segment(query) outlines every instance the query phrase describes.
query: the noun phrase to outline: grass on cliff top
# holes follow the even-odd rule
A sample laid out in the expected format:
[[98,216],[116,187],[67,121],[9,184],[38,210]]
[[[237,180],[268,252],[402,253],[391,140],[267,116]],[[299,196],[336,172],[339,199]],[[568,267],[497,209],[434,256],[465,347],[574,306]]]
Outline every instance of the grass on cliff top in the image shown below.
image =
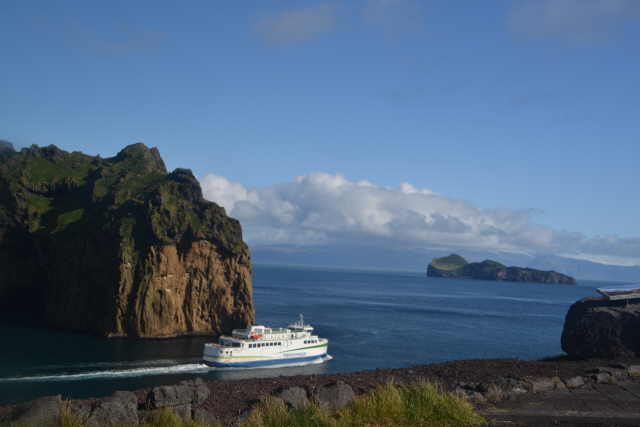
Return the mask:
[[34,183],[45,182],[52,182],[67,178],[75,180],[83,183],[92,168],[91,164],[85,156],[79,153],[68,153],[63,160],[54,162],[41,158],[28,158],[24,167],[24,173],[28,176],[30,181]]
[[462,267],[468,263],[464,258],[456,254],[452,254],[445,257],[437,258],[433,259],[431,263],[436,268],[443,270],[454,270],[458,268]]
[[444,393],[434,384],[427,382],[420,382],[416,384],[405,386],[391,384],[380,386],[371,392],[355,399],[349,406],[334,414],[313,404],[301,409],[288,409],[282,400],[270,397],[263,401],[249,417],[240,424],[241,427],[301,427],[305,426],[328,427],[385,426],[411,426],[440,427],[479,426],[487,424],[484,418],[477,414],[471,404],[464,398],[451,393]]

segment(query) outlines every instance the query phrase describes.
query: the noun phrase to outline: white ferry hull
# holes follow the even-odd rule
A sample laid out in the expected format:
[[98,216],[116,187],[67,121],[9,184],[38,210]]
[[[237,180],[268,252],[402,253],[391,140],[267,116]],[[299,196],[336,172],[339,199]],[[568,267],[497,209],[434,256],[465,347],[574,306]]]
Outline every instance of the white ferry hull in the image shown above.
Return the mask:
[[332,358],[327,354],[328,340],[312,334],[313,327],[304,323],[302,315],[300,315],[300,320],[286,328],[269,328],[258,325],[249,326],[245,329],[234,329],[231,336],[221,336],[218,343],[205,343],[202,361],[211,366],[223,368],[243,368],[297,366],[320,363]]
[[304,351],[287,351],[280,353],[266,355],[226,356],[227,357],[209,354],[206,348],[203,356],[203,360],[207,365],[215,367],[228,367],[245,368],[262,367],[266,368],[273,367],[300,366],[311,364],[323,363],[328,357],[327,350],[327,346],[324,345],[316,349],[311,349]]

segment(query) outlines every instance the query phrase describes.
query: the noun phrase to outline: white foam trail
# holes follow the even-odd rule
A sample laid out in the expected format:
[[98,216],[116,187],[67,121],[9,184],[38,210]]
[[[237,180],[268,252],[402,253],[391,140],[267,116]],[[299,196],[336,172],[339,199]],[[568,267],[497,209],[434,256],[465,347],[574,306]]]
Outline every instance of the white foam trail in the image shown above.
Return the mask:
[[94,371],[74,374],[44,375],[17,377],[0,378],[0,382],[35,382],[58,381],[74,381],[79,380],[102,379],[130,377],[134,377],[152,375],[167,375],[176,374],[208,371],[209,367],[202,363],[190,363],[170,366],[137,368],[131,369]]
[[47,365],[39,367],[43,370],[85,369],[90,368],[123,368],[128,367],[130,368],[160,366],[168,366],[185,364],[187,362],[196,362],[200,360],[197,358],[193,358],[191,359],[165,359],[138,361],[103,362],[91,362],[75,364]]

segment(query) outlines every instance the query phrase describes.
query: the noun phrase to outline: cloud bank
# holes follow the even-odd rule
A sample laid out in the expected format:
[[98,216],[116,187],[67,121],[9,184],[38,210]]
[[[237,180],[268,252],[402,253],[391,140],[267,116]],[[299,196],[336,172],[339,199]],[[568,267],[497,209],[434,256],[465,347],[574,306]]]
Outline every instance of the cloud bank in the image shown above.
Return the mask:
[[606,39],[620,29],[621,25],[640,18],[640,3],[636,0],[525,0],[517,3],[510,11],[508,21],[509,26],[512,31],[532,38],[544,38],[583,42]]
[[201,179],[204,197],[225,207],[228,213],[242,222],[246,239],[253,245],[291,244],[295,245],[338,244],[359,242],[396,247],[437,247],[451,249],[460,248],[528,253],[553,254],[619,265],[640,265],[640,238],[588,237],[580,233],[560,231],[535,223],[532,210],[482,209],[468,202],[447,197],[426,189],[418,189],[408,183],[403,183],[397,188],[387,188],[374,185],[367,181],[351,181],[339,174],[313,173],[288,182],[258,189],[250,189],[214,174],[207,175]]

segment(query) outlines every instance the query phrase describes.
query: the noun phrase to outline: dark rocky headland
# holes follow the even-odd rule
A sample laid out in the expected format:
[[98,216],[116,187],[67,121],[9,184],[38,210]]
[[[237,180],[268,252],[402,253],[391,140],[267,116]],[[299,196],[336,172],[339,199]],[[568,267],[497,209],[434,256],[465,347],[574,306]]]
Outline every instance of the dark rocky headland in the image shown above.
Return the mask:
[[603,297],[591,297],[581,299],[572,305],[566,315],[561,341],[562,349],[570,356],[576,358],[607,358],[640,357],[640,299],[610,301]]
[[0,148],[0,313],[9,317],[16,315],[29,316],[38,325],[83,331],[106,336],[149,337],[168,337],[193,334],[216,334],[249,324],[254,320],[251,274],[250,251],[243,241],[239,222],[227,216],[223,208],[204,199],[198,182],[189,169],[178,169],[168,173],[157,149],[139,143],[128,146],[111,159],[66,152],[52,145],[45,147],[32,146],[17,153],[9,143],[1,143]]
[[452,254],[449,256],[435,259],[428,265],[427,272],[427,277],[458,278],[497,281],[528,282],[559,284],[576,284],[575,278],[553,271],[545,271],[528,268],[524,268],[512,266],[508,267],[502,264],[492,260],[486,260],[481,262],[469,263],[462,257],[456,254]]

